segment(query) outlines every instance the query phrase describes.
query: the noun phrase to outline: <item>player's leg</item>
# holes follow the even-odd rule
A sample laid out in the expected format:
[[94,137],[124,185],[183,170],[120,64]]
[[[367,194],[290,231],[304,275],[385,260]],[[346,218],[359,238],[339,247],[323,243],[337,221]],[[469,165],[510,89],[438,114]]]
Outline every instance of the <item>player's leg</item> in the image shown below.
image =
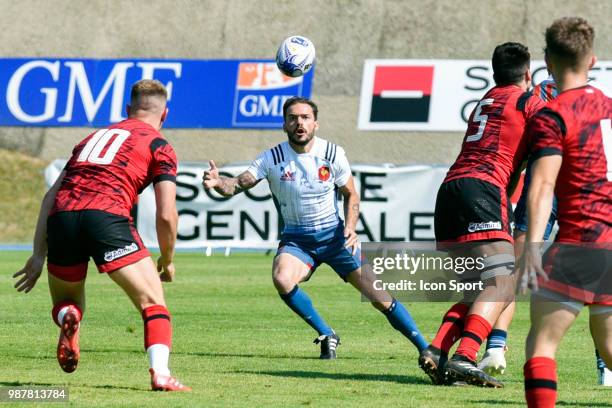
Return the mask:
[[[383,313],[393,328],[397,330],[403,335],[416,347],[419,352],[427,347],[428,343],[423,336],[411,315],[401,302],[391,297],[387,292],[374,289],[374,282],[375,278],[373,273],[367,269],[357,268],[344,277],[346,280],[361,293],[364,298],[370,301],[375,308]],[[337,264],[335,269],[339,267]]]
[[[439,250],[449,251],[457,248],[455,243],[458,237],[465,234],[465,220],[475,218],[466,214],[473,206],[470,200],[478,195],[473,189],[473,184],[465,180],[455,180],[441,185],[437,194],[434,219],[435,235]],[[465,299],[450,307],[442,317],[442,321],[433,340],[429,346],[419,354],[419,365],[431,379],[434,384],[442,384],[446,382],[444,371],[450,349],[460,337],[465,323],[465,319],[471,303]]]
[[331,336],[334,332],[331,328],[322,318],[313,305],[311,300],[304,290],[298,284],[308,279],[311,273],[311,269],[314,265],[314,260],[305,252],[296,247],[287,248],[286,246],[280,249],[273,262],[272,275],[273,283],[281,298],[287,305],[292,310],[317,332],[319,336]]
[[48,282],[53,305],[51,313],[53,321],[60,327],[60,332],[57,349],[57,357],[60,367],[66,372],[70,373],[76,370],[80,356],[79,341],[79,329],[85,307],[85,291],[84,287],[89,257],[79,236],[79,212],[63,212],[55,214],[48,219],[47,237],[48,249],[47,267],[48,271]]
[[149,359],[153,390],[184,391],[190,390],[170,375],[168,363],[172,340],[171,316],[166,306],[161,281],[155,265],[134,226],[127,217],[122,217],[100,211],[90,210],[83,213],[84,230],[89,242],[88,249],[100,272],[109,274],[110,278],[121,287],[141,314],[144,324],[144,345]]
[[590,305],[590,329],[596,348],[598,371],[598,384],[606,386],[612,386],[612,372],[607,368],[612,366],[612,306],[600,305]]
[[170,375],[168,363],[172,340],[172,333],[171,316],[166,306],[161,282],[155,265],[152,259],[148,256],[131,264],[124,266],[109,273],[110,278],[121,287],[141,314],[144,322],[144,339],[145,349],[149,358],[153,390],[176,391],[187,391],[191,389],[183,385]]
[[507,350],[507,345],[506,345],[508,329],[512,321],[515,311],[516,306],[514,301],[508,305],[500,315],[487,338],[486,349],[482,359],[478,365],[478,367],[490,375],[496,376],[505,373],[506,361],[505,354]]
[[[76,370],[80,356],[79,341],[79,330],[85,306],[85,289],[84,291],[85,278],[78,281],[67,281],[54,276],[52,272],[49,272],[48,279],[53,306],[51,313],[53,321],[60,327],[60,334],[57,349],[57,357],[60,367],[66,372],[70,373]],[[53,270],[53,265],[49,267]]]
[[340,338],[324,320],[315,308],[310,298],[298,284],[309,279],[317,264],[310,251],[302,247],[296,242],[287,239],[281,243],[273,264],[273,282],[282,300],[300,317],[318,333],[318,337],[314,340],[314,344],[320,344],[320,359],[336,359],[336,349],[340,344]]
[[471,249],[472,257],[482,257],[484,266],[481,278],[484,284],[484,289],[477,295],[468,312],[460,342],[454,356],[447,363],[447,373],[456,380],[463,381],[479,385],[498,387],[503,385],[479,369],[475,363],[478,351],[484,339],[488,337],[495,323],[502,312],[514,299],[515,280],[513,275],[514,259],[512,244],[506,241],[487,242]]
[[[506,346],[508,329],[512,321],[516,307],[514,300],[500,315],[487,339],[486,350],[484,355],[478,366],[482,370],[491,375],[496,376],[504,373],[506,366],[505,354],[507,350]],[[515,219],[514,242],[514,251],[516,260],[522,255],[526,236],[527,227],[526,200],[522,195],[514,212]],[[527,191],[524,187],[525,197]]]
[[580,311],[582,304],[577,302],[556,302],[532,294],[530,309],[531,326],[526,342],[526,362],[524,366],[525,390],[525,395],[528,407],[555,407],[557,380],[555,354],[561,340],[574,321]]

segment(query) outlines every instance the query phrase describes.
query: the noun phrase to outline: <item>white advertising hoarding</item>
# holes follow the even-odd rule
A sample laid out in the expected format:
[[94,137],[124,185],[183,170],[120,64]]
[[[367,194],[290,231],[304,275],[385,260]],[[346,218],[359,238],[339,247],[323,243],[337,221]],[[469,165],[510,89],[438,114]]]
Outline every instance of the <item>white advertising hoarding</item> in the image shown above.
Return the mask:
[[[468,118],[475,105],[490,88],[494,86],[491,64],[490,60],[430,60],[371,59],[365,60],[362,81],[358,126],[360,130],[417,131],[451,131],[464,132]],[[607,89],[612,89],[612,61],[599,61],[590,72],[590,78]],[[533,78],[533,84],[537,84],[548,77],[544,60],[532,61],[531,67]]]
[[[205,191],[201,184],[202,172],[209,167],[204,164],[179,164],[177,180],[177,206],[179,213],[179,222],[177,248],[232,247],[255,248],[276,248],[279,237],[279,218],[265,179],[250,191],[225,199],[212,191]],[[360,216],[357,229],[361,241],[413,241],[434,240],[433,216],[437,191],[448,169],[444,166],[404,166],[391,168],[374,165],[354,165],[352,169],[355,176],[356,187],[361,197]],[[137,225],[144,243],[149,247],[157,247],[155,224],[155,205],[153,188],[149,187],[140,195],[137,214]],[[56,160],[47,168],[45,175],[47,184],[52,185],[65,164],[65,160]],[[226,166],[219,170],[226,175],[236,175],[247,169],[247,164]]]

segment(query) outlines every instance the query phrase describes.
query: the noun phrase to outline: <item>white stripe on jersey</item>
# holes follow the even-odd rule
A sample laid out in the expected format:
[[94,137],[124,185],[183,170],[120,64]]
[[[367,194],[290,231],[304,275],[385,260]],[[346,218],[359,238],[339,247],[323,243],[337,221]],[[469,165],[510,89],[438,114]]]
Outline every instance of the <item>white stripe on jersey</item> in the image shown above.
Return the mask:
[[285,225],[285,232],[310,232],[332,227],[339,223],[339,210],[336,187],[344,186],[351,175],[350,167],[343,148],[315,136],[314,144],[310,152],[301,154],[296,153],[288,142],[284,142],[260,154],[247,170],[258,180],[264,178],[268,180],[272,194],[275,198]]

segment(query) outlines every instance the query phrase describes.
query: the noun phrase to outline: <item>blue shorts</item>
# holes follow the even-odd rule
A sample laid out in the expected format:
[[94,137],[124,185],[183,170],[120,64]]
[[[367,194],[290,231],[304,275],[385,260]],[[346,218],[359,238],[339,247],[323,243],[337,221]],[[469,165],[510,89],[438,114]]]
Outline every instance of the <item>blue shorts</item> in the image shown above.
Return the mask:
[[351,248],[345,247],[345,239],[343,235],[344,225],[341,223],[337,226],[315,232],[285,233],[282,234],[277,254],[286,253],[290,254],[296,257],[309,267],[311,275],[321,263],[327,263],[346,282],[348,274],[360,267],[360,252],[358,249],[355,255],[351,255]]
[[[530,160],[527,167],[523,187],[520,198],[514,211],[515,226],[516,230],[526,232],[528,227],[527,206],[527,197],[531,176],[532,161]],[[545,230],[543,240],[545,241],[549,239],[557,217],[557,200],[555,196],[553,200],[551,213]]]

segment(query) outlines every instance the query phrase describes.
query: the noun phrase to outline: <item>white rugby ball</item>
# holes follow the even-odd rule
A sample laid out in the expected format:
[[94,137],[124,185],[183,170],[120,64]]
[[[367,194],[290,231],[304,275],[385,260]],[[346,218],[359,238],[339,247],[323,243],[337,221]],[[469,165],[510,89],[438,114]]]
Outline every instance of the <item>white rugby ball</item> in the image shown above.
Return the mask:
[[313,66],[315,59],[315,48],[313,43],[306,37],[296,35],[287,38],[282,42],[277,51],[276,60],[277,65],[281,72],[290,77],[299,77],[307,73]]

